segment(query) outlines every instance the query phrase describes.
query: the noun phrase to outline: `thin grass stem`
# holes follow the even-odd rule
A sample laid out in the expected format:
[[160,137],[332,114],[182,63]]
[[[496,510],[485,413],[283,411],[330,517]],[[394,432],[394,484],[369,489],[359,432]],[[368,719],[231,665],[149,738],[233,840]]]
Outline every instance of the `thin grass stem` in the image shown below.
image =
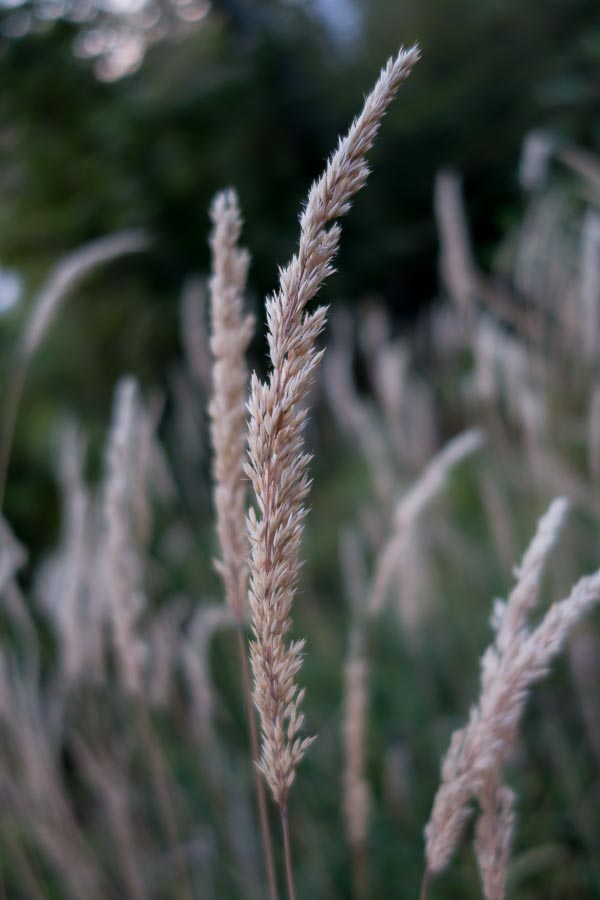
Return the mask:
[[420,894],[420,900],[426,900],[427,896],[428,887],[430,878],[430,874],[429,869],[426,868],[423,877],[421,885]]
[[292,862],[291,847],[288,813],[287,808],[287,802],[280,807],[281,820],[284,844],[285,864],[289,900],[296,900],[296,895]]
[[140,735],[148,753],[148,758],[160,813],[166,837],[179,864],[182,884],[181,894],[184,900],[194,900],[194,894],[190,880],[190,876],[179,847],[179,837],[173,800],[168,784],[166,764],[159,744],[154,733],[153,727],[146,707],[141,704],[138,707],[138,719]]
[[249,730],[257,796],[259,819],[267,880],[271,900],[279,900],[275,870],[273,848],[269,826],[265,786],[259,771],[256,766],[260,754],[254,709],[252,701],[250,672],[247,647],[241,623],[238,623],[237,632],[240,657],[243,679],[245,703]]

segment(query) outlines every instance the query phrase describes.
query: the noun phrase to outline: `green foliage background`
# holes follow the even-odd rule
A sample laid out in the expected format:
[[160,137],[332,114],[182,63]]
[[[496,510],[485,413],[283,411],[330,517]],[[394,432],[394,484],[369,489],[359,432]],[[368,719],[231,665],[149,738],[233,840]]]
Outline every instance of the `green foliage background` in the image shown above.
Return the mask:
[[[352,44],[340,46],[307,4],[276,2],[214,2],[208,16],[184,40],[152,47],[138,72],[111,84],[97,82],[91,65],[72,55],[78,26],[61,19],[43,20],[43,0],[29,0],[21,7],[32,14],[33,28],[21,39],[0,38],[0,264],[18,268],[30,293],[58,257],[85,241],[126,225],[145,226],[156,236],[152,252],[109,268],[82,289],[58,322],[32,372],[17,439],[14,471],[46,478],[44,437],[38,455],[34,451],[50,410],[64,405],[93,429],[106,421],[115,376],[130,369],[147,384],[163,385],[170,362],[178,353],[177,298],[186,275],[207,270],[207,208],[214,191],[229,183],[237,186],[247,222],[245,237],[253,256],[251,283],[258,304],[275,283],[277,270],[295,246],[297,211],[307,189],[385,58],[402,43],[421,42],[424,57],[388,117],[373,159],[373,177],[346,224],[339,271],[327,293],[353,302],[368,292],[382,294],[400,322],[436,296],[437,250],[431,205],[432,183],[437,168],[451,163],[464,172],[477,244],[484,258],[519,206],[515,173],[521,139],[529,128],[543,123],[592,147],[600,144],[600,33],[595,0],[521,3],[516,0],[417,0],[401,4],[384,0],[360,0],[361,31]],[[7,365],[24,310],[2,320],[0,346]],[[19,514],[23,509],[13,477],[8,507]],[[0,27],[14,12],[12,6],[0,7]]]

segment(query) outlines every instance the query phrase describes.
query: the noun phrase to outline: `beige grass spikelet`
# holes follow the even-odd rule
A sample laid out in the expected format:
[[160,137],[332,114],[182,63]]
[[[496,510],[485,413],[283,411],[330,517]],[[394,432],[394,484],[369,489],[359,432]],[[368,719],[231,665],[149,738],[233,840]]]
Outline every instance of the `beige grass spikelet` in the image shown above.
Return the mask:
[[312,185],[300,222],[301,237],[298,252],[281,272],[279,290],[267,300],[268,345],[273,369],[264,383],[253,375],[249,405],[250,423],[248,472],[256,495],[257,509],[251,509],[248,520],[251,549],[250,572],[250,603],[254,638],[251,650],[254,685],[254,701],[260,716],[262,741],[260,766],[277,804],[283,809],[298,766],[313,738],[300,738],[303,718],[300,708],[303,694],[296,682],[301,663],[303,641],[288,641],[291,609],[300,569],[299,551],[310,481],[307,472],[309,456],[303,449],[303,429],[307,416],[302,406],[322,355],[314,346],[325,322],[326,311],[322,306],[309,314],[303,311],[331,272],[340,237],[340,227],[332,221],[348,211],[354,194],[363,186],[369,173],[364,156],[373,144],[381,119],[399,87],[420,55],[416,47],[390,58],[362,110],[330,159],[322,176]]
[[393,532],[377,558],[369,602],[369,615],[375,617],[381,613],[408,534],[424,511],[444,486],[454,468],[469,456],[481,448],[486,440],[482,430],[472,428],[453,438],[434,456],[410,490],[398,502],[394,513]]
[[14,655],[3,650],[0,654],[2,693],[0,705],[0,720],[3,736],[0,752],[0,776],[5,808],[27,825],[47,861],[62,880],[66,896],[74,900],[84,897],[93,900],[106,896],[104,876],[83,836],[66,788],[60,758],[60,722],[56,719],[46,694],[41,692],[37,677],[31,678],[20,667]]
[[[559,539],[568,511],[568,501],[564,498],[557,498],[551,504],[548,510],[538,522],[536,533],[527,550],[520,566],[514,572],[516,584],[506,604],[497,604],[494,614],[497,633],[494,651],[494,657],[506,653],[518,643],[522,632],[526,629],[528,618],[538,602],[541,581],[547,562]],[[485,666],[483,674],[488,674]]]
[[481,813],[476,826],[474,844],[485,900],[505,900],[507,873],[510,860],[515,819],[514,807],[516,797],[513,791],[505,785],[498,784],[494,776],[487,781],[480,798]]
[[58,454],[58,474],[62,497],[62,537],[58,550],[39,567],[36,577],[36,590],[41,606],[48,617],[60,643],[59,665],[67,682],[74,682],[89,669],[90,662],[87,643],[88,626],[85,603],[90,593],[86,584],[86,572],[90,563],[87,546],[91,503],[91,496],[83,481],[84,453],[84,442],[72,423],[66,423],[60,432]]
[[554,149],[552,140],[548,134],[539,130],[534,130],[527,133],[523,142],[521,156],[519,164],[519,180],[523,188],[528,191],[532,191],[541,188],[547,180],[552,154]]
[[453,734],[450,746],[442,765],[442,782],[435,798],[430,819],[425,829],[427,869],[430,874],[438,873],[446,867],[458,843],[465,824],[471,813],[470,803],[475,797],[481,799],[490,778],[497,777],[514,746],[520,719],[532,685],[546,674],[554,657],[560,650],[571,629],[600,599],[600,571],[579,580],[567,599],[554,604],[534,631],[526,628],[526,620],[537,599],[544,565],[552,551],[566,513],[566,502],[560,499],[555,501],[540,522],[537,533],[517,573],[518,581],[506,605],[497,601],[492,621],[496,632],[495,640],[482,657],[481,691],[478,703],[472,708],[467,726]]
[[129,229],[87,243],[64,257],[54,266],[46,280],[32,301],[31,308],[17,352],[17,356],[5,395],[0,446],[0,508],[2,508],[5,485],[17,415],[29,366],[61,306],[86,278],[99,267],[126,255],[143,251],[149,246],[150,240],[148,235],[141,229]]
[[214,225],[210,241],[212,256],[212,276],[210,282],[211,351],[213,356],[212,381],[212,396],[209,408],[214,459],[214,491],[218,537],[222,559],[216,564],[224,583],[227,600],[238,622],[244,621],[246,608],[248,543],[244,527],[246,511],[246,494],[244,468],[246,444],[246,409],[248,377],[245,355],[254,329],[254,318],[243,311],[243,298],[249,262],[249,253],[238,246],[242,223],[237,196],[233,190],[226,190],[216,195],[211,208],[211,218]]
[[103,570],[106,583],[108,606],[116,657],[125,688],[132,694],[139,695],[143,689],[147,647],[138,630],[138,620],[145,603],[141,585],[140,563],[134,541],[131,505],[132,471],[136,433],[136,400],[137,386],[134,378],[126,377],[118,383],[115,395],[113,416],[106,454],[106,470],[103,505],[104,535],[101,549]]
[[435,182],[434,204],[441,246],[440,267],[443,281],[463,317],[469,318],[474,315],[477,296],[477,273],[470,241],[469,230],[464,206],[460,176],[452,170],[438,172]]
[[[39,671],[39,643],[35,626],[25,598],[18,583],[18,574],[28,560],[28,554],[24,547],[16,538],[9,524],[0,513],[0,600],[3,612],[7,614],[23,643],[23,665],[31,679],[37,678]],[[2,679],[0,675],[0,694]]]
[[94,269],[124,255],[142,251],[149,246],[149,237],[143,230],[129,230],[115,233],[91,242],[77,249],[60,260],[52,270],[47,280],[33,301],[32,308],[26,327],[20,349],[21,357],[30,360],[37,350],[43,339],[46,332],[61,304]]
[[18,572],[25,564],[27,560],[27,554],[22,544],[18,541],[8,523],[0,514],[0,596],[3,594],[8,584],[15,579]]

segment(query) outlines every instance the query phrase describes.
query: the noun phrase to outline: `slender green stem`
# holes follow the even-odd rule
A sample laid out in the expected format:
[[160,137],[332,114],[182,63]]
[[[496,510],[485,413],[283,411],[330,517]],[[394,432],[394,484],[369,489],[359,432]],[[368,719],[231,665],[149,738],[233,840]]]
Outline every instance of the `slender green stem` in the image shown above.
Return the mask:
[[193,892],[186,864],[179,846],[179,840],[175,810],[172,796],[169,788],[167,767],[159,744],[155,735],[148,711],[143,702],[137,706],[138,714],[139,731],[147,752],[159,808],[165,833],[178,862],[182,880],[182,896],[187,900],[193,900]]
[[[4,833],[4,837],[11,855],[11,859],[17,868],[25,886],[29,896],[34,900],[46,900],[47,895],[42,882],[32,863],[29,859],[19,840],[9,827]],[[1,896],[5,896],[4,890]]]
[[367,850],[365,843],[361,842],[353,845],[351,850],[354,893],[355,900],[366,900],[368,895]]
[[288,888],[289,900],[296,900],[296,896],[292,862],[290,837],[287,804],[284,804],[280,809],[284,846],[286,875]]
[[429,881],[430,879],[430,873],[428,869],[426,869],[423,876],[420,893],[420,900],[426,900]]
[[255,765],[259,758],[259,746],[255,715],[252,702],[250,674],[247,648],[241,623],[238,623],[237,631],[238,635],[238,642],[243,678],[244,692],[251,746],[252,761],[254,770],[258,805],[259,819],[265,866],[270,896],[271,900],[279,900],[275,871],[273,849],[268,820],[267,802],[265,788],[261,775]]

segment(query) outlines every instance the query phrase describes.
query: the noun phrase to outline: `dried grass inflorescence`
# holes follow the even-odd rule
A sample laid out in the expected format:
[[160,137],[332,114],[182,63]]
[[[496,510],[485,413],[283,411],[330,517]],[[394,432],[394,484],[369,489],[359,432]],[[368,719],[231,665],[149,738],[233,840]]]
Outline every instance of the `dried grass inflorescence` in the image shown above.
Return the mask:
[[0,508],[2,508],[7,470],[12,447],[14,429],[29,366],[61,306],[87,276],[99,267],[128,254],[140,252],[149,247],[149,236],[142,230],[132,229],[112,234],[86,244],[61,259],[53,268],[39,291],[33,299],[31,308],[10,376],[4,402],[2,428],[0,439]]
[[132,487],[135,461],[137,417],[137,386],[134,378],[126,377],[119,382],[115,394],[113,415],[106,453],[106,469],[103,504],[104,537],[100,551],[106,582],[108,610],[117,662],[125,688],[132,694],[139,696],[143,693],[147,647],[138,630],[139,620],[146,603],[142,585],[142,569],[134,536],[135,532],[131,510]]
[[516,798],[514,792],[508,787],[499,783],[495,776],[491,776],[486,782],[480,796],[481,813],[476,824],[474,845],[484,893],[486,900],[501,900],[505,897],[508,868],[510,860],[515,819],[514,807]]
[[304,719],[300,709],[303,693],[296,684],[304,641],[288,641],[291,608],[300,569],[299,550],[310,482],[307,471],[310,456],[303,450],[303,430],[307,413],[302,406],[322,355],[314,346],[327,318],[324,306],[305,314],[305,308],[331,273],[340,238],[340,226],[331,223],[349,210],[352,197],[365,183],[368,173],[365,156],[372,145],[381,121],[399,86],[420,56],[416,46],[393,57],[382,72],[361,113],[328,162],[324,174],[312,185],[300,222],[300,247],[280,276],[279,290],[267,300],[268,339],[272,370],[264,383],[255,374],[251,382],[248,474],[252,481],[258,509],[251,509],[248,520],[251,549],[250,574],[250,602],[254,637],[251,654],[254,682],[254,700],[260,716],[262,738],[261,769],[279,806],[283,809],[297,766],[313,739],[298,736]]
[[246,512],[246,491],[244,469],[246,442],[246,410],[248,375],[245,356],[254,328],[254,318],[243,311],[243,297],[249,263],[249,253],[238,246],[242,222],[237,196],[233,190],[226,190],[216,195],[211,208],[211,216],[214,226],[210,240],[213,271],[210,283],[211,350],[213,357],[212,377],[213,391],[209,408],[214,459],[214,493],[218,537],[222,558],[216,564],[225,586],[226,598],[238,622],[244,621],[246,610],[248,543],[244,527]]
[[[557,499],[540,521],[536,535],[516,573],[517,583],[507,602],[496,601],[492,622],[496,637],[481,659],[481,697],[472,710],[466,727],[453,734],[450,746],[442,765],[442,783],[436,795],[430,819],[425,829],[427,869],[430,874],[442,871],[450,860],[471,812],[471,801],[479,799],[484,815],[477,836],[479,862],[485,884],[497,885],[485,895],[496,900],[504,895],[496,886],[504,884],[513,819],[512,806],[499,782],[500,772],[515,744],[519,721],[531,687],[546,674],[554,657],[560,650],[570,630],[600,599],[600,571],[579,581],[566,599],[553,605],[537,627],[529,629],[527,621],[538,599],[544,568],[559,535],[567,509],[566,500]],[[504,873],[497,873],[498,864],[504,865]]]
[[380,552],[376,561],[369,603],[369,615],[375,617],[382,612],[393,576],[402,557],[402,552],[422,514],[440,492],[450,477],[455,467],[481,448],[485,442],[485,435],[480,429],[472,428],[451,439],[430,461],[419,477],[408,491],[399,499],[394,512],[392,533]]
[[101,656],[102,630],[94,615],[102,614],[89,572],[93,570],[94,560],[90,551],[91,537],[91,521],[94,510],[91,493],[85,485],[83,475],[85,456],[85,445],[75,426],[70,422],[61,429],[58,451],[58,474],[62,495],[62,535],[58,549],[45,560],[36,577],[36,593],[39,604],[50,621],[60,645],[59,661],[62,675],[68,684],[99,670],[98,661]]

